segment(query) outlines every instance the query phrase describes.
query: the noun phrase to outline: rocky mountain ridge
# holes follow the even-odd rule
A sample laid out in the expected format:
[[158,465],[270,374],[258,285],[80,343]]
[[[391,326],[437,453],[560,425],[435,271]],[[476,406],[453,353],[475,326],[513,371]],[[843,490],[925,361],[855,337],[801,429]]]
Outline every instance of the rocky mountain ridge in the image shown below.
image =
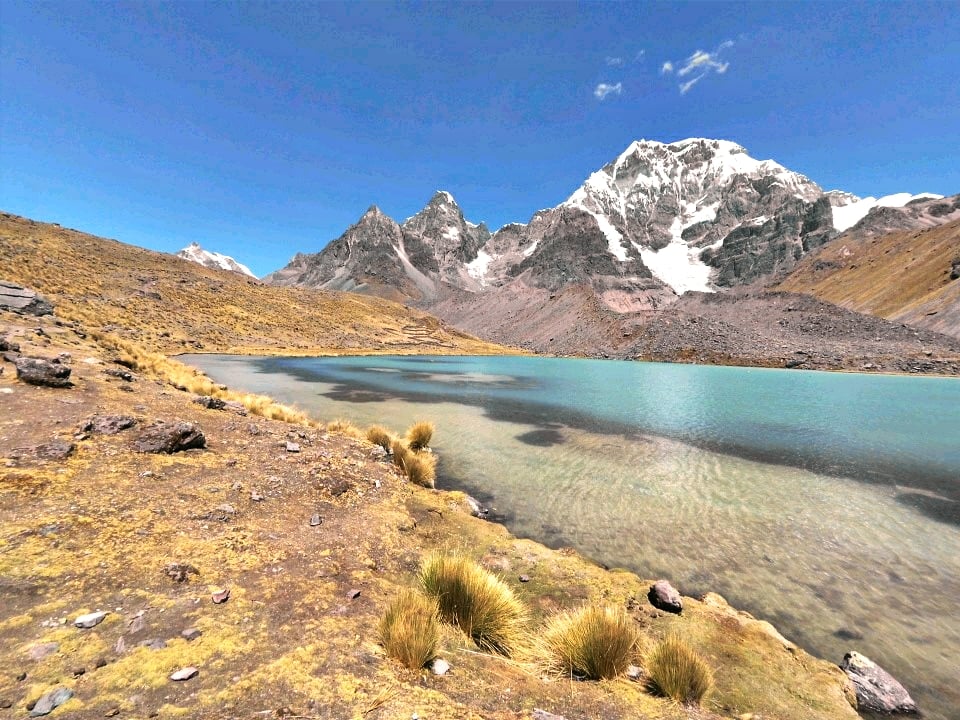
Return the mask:
[[270,283],[362,292],[433,306],[453,294],[488,295],[512,283],[553,292],[572,285],[587,285],[605,305],[617,312],[653,311],[689,291],[712,292],[788,272],[802,256],[836,237],[839,227],[847,227],[875,208],[904,205],[916,196],[902,194],[877,200],[839,191],[826,192],[810,179],[771,160],[755,161],[743,147],[729,141],[694,138],[668,144],[645,140],[636,141],[611,162],[593,174],[559,206],[536,212],[528,223],[509,223],[492,234],[484,224],[469,222],[450,193],[438,191],[423,210],[399,224],[373,206],[355,225],[317,254],[298,254],[287,266],[263,278]]

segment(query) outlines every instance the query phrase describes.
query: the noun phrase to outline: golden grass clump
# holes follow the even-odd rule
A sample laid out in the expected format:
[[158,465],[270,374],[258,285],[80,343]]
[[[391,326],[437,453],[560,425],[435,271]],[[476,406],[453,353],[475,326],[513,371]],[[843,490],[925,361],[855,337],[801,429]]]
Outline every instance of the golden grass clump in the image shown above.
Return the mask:
[[441,620],[456,625],[481,649],[507,656],[514,654],[523,647],[528,614],[524,605],[506,584],[473,561],[461,556],[433,552],[422,564],[419,576],[420,583],[426,593],[437,600]]
[[414,453],[402,440],[394,439],[391,446],[394,463],[406,476],[412,482],[423,487],[435,488],[437,458],[433,455],[428,453]]
[[389,656],[398,660],[407,667],[415,670],[423,667],[436,656],[440,638],[440,629],[437,617],[438,610],[436,601],[410,589],[404,589],[389,605],[379,624],[379,641]]
[[411,450],[418,452],[428,447],[432,438],[435,428],[434,423],[427,421],[419,421],[414,424],[407,430],[406,435],[407,443]]
[[378,425],[371,425],[366,432],[366,438],[370,443],[381,446],[387,453],[391,452],[393,437],[386,429]]
[[646,668],[650,689],[654,692],[681,702],[698,704],[713,687],[713,674],[706,662],[688,645],[679,637],[671,635],[659,643],[647,657]]
[[548,624],[542,636],[542,660],[550,670],[568,676],[582,676],[592,680],[612,679],[623,674],[631,663],[638,657],[640,636],[634,622],[624,610],[618,607],[589,605],[575,611],[557,615]]
[[366,434],[349,421],[339,418],[329,422],[326,426],[326,431],[343,435],[359,440],[366,440]]

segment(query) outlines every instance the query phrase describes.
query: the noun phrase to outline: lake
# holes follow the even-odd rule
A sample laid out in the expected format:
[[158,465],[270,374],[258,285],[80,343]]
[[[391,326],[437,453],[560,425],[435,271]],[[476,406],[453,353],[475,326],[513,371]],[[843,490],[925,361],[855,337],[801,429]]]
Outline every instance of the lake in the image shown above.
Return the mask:
[[628,568],[647,578],[667,577],[685,595],[719,592],[733,604],[773,623],[785,636],[820,657],[839,663],[846,650],[859,649],[904,683],[928,718],[948,720],[960,705],[960,435],[960,380],[948,379],[533,357],[463,357],[259,358],[192,354],[181,358],[231,388],[265,394],[324,419],[346,418],[361,426],[378,423],[400,432],[415,420],[430,419],[438,425],[433,445],[440,459],[437,487],[464,490],[481,500],[515,534],[555,547],[570,546],[604,565]]

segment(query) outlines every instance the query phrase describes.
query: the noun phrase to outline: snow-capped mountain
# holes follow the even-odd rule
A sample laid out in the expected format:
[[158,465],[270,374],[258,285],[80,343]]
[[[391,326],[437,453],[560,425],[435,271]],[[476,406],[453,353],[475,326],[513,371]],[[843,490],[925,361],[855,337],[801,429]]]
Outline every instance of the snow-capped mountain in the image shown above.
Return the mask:
[[854,226],[867,216],[870,211],[878,207],[900,208],[916,200],[929,199],[940,199],[944,196],[928,193],[922,193],[914,195],[907,193],[898,193],[882,197],[878,199],[873,197],[860,198],[844,191],[831,191],[827,193],[833,208],[834,227],[838,232],[842,232]]
[[251,277],[256,277],[250,269],[232,258],[223,254],[205,250],[197,243],[193,242],[187,247],[179,251],[176,256],[202,265],[209,268],[227,270],[247,275]]
[[640,140],[592,175],[559,206],[536,212],[527,224],[511,223],[490,234],[485,225],[468,222],[451,194],[439,190],[423,210],[399,224],[375,208],[318,254],[296,256],[289,265],[264,279],[271,282],[367,292],[430,304],[458,290],[482,296],[506,286],[535,288],[552,293],[570,285],[587,286],[607,306],[618,311],[654,309],[688,291],[711,292],[788,271],[804,254],[832,239],[839,231],[859,221],[874,207],[906,203],[921,196],[901,195],[875,200],[837,191],[826,193],[814,181],[771,160],[756,160],[742,147],[730,141],[695,138],[672,143]]

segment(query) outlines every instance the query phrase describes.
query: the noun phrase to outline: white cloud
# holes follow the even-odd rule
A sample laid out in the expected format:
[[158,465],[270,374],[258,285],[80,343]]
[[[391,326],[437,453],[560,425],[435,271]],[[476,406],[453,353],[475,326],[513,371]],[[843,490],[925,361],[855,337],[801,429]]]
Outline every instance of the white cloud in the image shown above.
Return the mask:
[[639,62],[644,59],[645,53],[645,49],[641,49],[636,53],[634,58],[634,62]]
[[[676,72],[678,77],[685,77],[689,75],[694,75],[691,79],[679,84],[680,94],[684,95],[698,82],[711,73],[723,74],[729,69],[729,62],[724,61],[719,57],[723,52],[733,46],[734,42],[730,40],[725,40],[712,52],[708,52],[698,49],[687,58]],[[672,72],[674,68],[673,63],[668,61],[663,64],[661,73],[666,74]]]
[[603,101],[610,95],[621,95],[622,91],[622,83],[620,82],[615,84],[599,83],[594,90],[593,94],[598,100]]
[[624,59],[621,57],[607,56],[605,59],[606,64],[611,67],[620,67],[624,65]]

